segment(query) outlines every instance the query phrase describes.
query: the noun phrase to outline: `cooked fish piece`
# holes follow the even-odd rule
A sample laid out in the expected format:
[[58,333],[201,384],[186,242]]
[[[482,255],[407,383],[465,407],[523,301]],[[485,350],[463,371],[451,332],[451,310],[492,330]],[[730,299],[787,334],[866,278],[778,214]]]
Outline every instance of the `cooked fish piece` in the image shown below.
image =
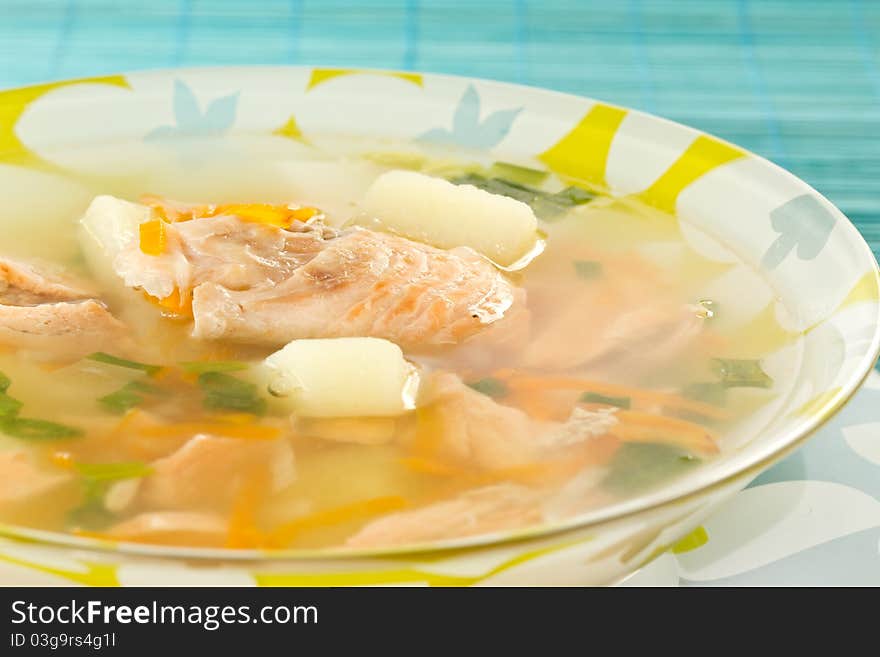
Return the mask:
[[85,285],[81,282],[54,276],[46,272],[41,272],[33,265],[7,258],[0,258],[0,304],[17,306],[33,306],[41,303],[78,300],[92,296]]
[[[541,322],[534,322],[529,344],[522,352],[521,365],[535,369],[577,369],[598,377],[608,377],[626,380],[635,379],[674,361],[699,338],[706,324],[694,306],[675,299],[669,287],[658,273],[653,287],[646,286],[643,277],[652,275],[641,262],[632,272],[627,269],[628,260],[605,262],[606,272],[594,280],[584,282],[562,307],[551,313],[538,313],[548,318]],[[557,303],[556,290],[545,286],[530,288],[530,300],[537,306]]]
[[412,510],[389,514],[368,524],[347,540],[346,546],[358,548],[379,548],[422,543],[453,538],[462,538],[474,535],[515,529],[541,522],[541,502],[545,495],[525,487],[512,484],[498,484],[465,492],[455,498]]
[[16,506],[52,492],[71,480],[69,473],[59,471],[53,472],[41,468],[35,463],[29,453],[21,450],[0,451],[0,509],[5,510],[10,507]]
[[458,343],[501,321],[514,305],[521,307],[518,322],[526,321],[524,292],[511,284],[492,264],[469,248],[441,249],[396,236],[354,226],[339,233],[318,221],[293,221],[288,228],[264,224],[232,214],[189,219],[175,223],[157,222],[153,228],[162,235],[152,238],[146,253],[139,239],[132,239],[114,258],[113,268],[129,287],[141,289],[157,300],[176,298],[175,305],[186,310],[191,302],[195,337],[277,345],[301,338],[332,337],[381,337],[407,347]]
[[198,286],[193,294],[194,336],[204,338],[229,338],[249,342],[283,343],[300,338],[365,336],[390,339],[404,348],[460,342],[502,318],[508,309],[523,296],[499,272],[469,249],[441,250],[394,236],[356,228],[325,242],[325,249],[279,284],[236,292],[214,282]]
[[226,506],[248,476],[258,471],[268,471],[267,483],[271,493],[291,485],[296,476],[293,450],[286,438],[258,440],[218,437],[200,433],[193,437],[175,452],[152,463],[153,472],[141,482],[138,500],[148,507],[166,509],[216,508]]
[[[431,377],[425,407],[420,413],[421,431],[430,431],[434,436],[427,439],[435,452],[429,456],[486,469],[500,469],[529,463],[537,457],[540,447],[536,437],[544,428],[520,409],[500,404],[492,398],[466,386],[456,374],[440,372]],[[427,440],[424,435],[413,440]]]
[[80,354],[95,350],[112,340],[122,345],[127,328],[109,312],[106,306],[95,298],[91,291],[72,280],[56,278],[41,272],[31,265],[4,258],[0,262],[0,342],[23,348],[48,351],[63,351],[69,354]]
[[[425,401],[427,405],[421,412],[423,421],[422,431],[430,431],[434,438],[422,436],[421,440],[431,443],[432,454],[427,456],[485,470],[502,470],[537,462],[541,459],[555,456],[562,450],[579,445],[591,438],[606,435],[617,422],[612,412],[576,408],[565,421],[547,421],[534,419],[521,409],[505,405],[465,384],[457,375],[446,372],[438,372],[431,377]],[[418,450],[418,436],[413,436],[413,448]]]
[[324,248],[325,240],[335,236],[336,232],[319,224],[295,222],[286,230],[228,215],[213,217],[197,218],[177,223],[162,223],[161,254],[152,255],[142,251],[139,240],[135,239],[122,248],[112,264],[127,286],[143,289],[151,297],[163,299],[179,291],[185,296],[201,284],[211,282],[230,290],[247,290],[261,285],[272,286],[286,279],[297,268],[308,262]]
[[218,547],[224,545],[228,532],[228,524],[220,514],[186,511],[162,511],[143,513],[112,526],[105,534],[115,540],[167,545],[202,547]]

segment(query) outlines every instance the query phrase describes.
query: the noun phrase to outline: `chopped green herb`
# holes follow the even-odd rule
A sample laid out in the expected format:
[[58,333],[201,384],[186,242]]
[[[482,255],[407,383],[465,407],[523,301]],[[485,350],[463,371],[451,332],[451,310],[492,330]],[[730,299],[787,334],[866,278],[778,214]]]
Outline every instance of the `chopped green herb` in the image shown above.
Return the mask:
[[515,199],[532,205],[536,199],[542,196],[549,196],[545,192],[520,184],[498,178],[490,178],[474,173],[469,173],[451,180],[454,184],[469,184],[489,192],[510,197]]
[[118,390],[99,398],[98,401],[105,409],[118,414],[122,414],[132,408],[141,404],[145,401],[144,394],[161,395],[165,392],[156,386],[142,381],[131,381]]
[[88,463],[77,463],[74,468],[86,478],[93,481],[113,481],[145,477],[153,472],[153,468],[145,463],[136,461],[128,462]]
[[67,515],[67,523],[72,526],[92,530],[101,529],[115,522],[115,516],[104,506],[104,499],[110,482],[86,478],[82,481],[83,489],[83,499],[80,505],[70,511]]
[[180,363],[180,366],[183,371],[193,374],[201,374],[207,372],[225,372],[245,370],[248,366],[247,363],[236,361],[191,361]]
[[601,262],[584,260],[575,260],[573,264],[576,274],[581,278],[587,280],[594,280],[602,274],[603,268]]
[[569,186],[553,195],[558,200],[566,199],[572,205],[581,205],[589,202],[595,198],[596,194],[575,186]]
[[0,371],[0,392],[5,392],[9,387],[11,383],[11,379],[4,373]]
[[498,398],[506,396],[509,392],[507,386],[501,381],[494,378],[488,377],[466,384],[471,388],[489,397]]
[[79,437],[84,433],[80,429],[44,420],[30,418],[10,417],[0,418],[0,432],[18,438],[29,440],[52,440]]
[[164,390],[158,386],[148,382],[139,380],[135,380],[126,384],[125,387],[131,391],[154,395],[168,396],[168,390]]
[[140,370],[150,375],[154,375],[163,369],[162,366],[146,364],[121,358],[102,352],[96,352],[86,357],[87,359],[130,369]]
[[682,395],[688,398],[697,400],[720,406],[724,404],[726,397],[726,386],[719,382],[697,382],[685,386],[682,390]]
[[768,388],[772,386],[773,380],[762,368],[759,360],[751,359],[730,359],[714,358],[711,362],[711,367],[714,373],[719,377],[722,384],[726,387],[749,387]]
[[488,172],[490,177],[509,180],[520,184],[529,185],[539,185],[548,177],[549,172],[545,170],[540,170],[500,161],[492,164]]
[[10,396],[5,392],[0,392],[0,417],[8,417],[17,415],[22,405],[22,402]]
[[252,413],[259,416],[266,411],[266,400],[259,396],[257,386],[221,372],[204,372],[198,376],[198,383],[205,393],[203,404],[209,410],[225,410]]
[[116,516],[105,508],[103,502],[104,490],[100,493],[87,492],[83,503],[69,512],[66,519],[68,527],[96,531],[108,527],[116,521]]
[[130,409],[143,403],[144,397],[136,392],[125,387],[114,392],[99,398],[98,402],[108,410],[115,413],[122,414]]
[[669,446],[644,443],[626,443],[620,447],[609,465],[609,471],[602,482],[602,487],[615,494],[628,495],[649,489],[683,474],[701,462],[686,452]]
[[104,527],[112,523],[115,519],[114,514],[107,510],[104,504],[105,496],[109,487],[113,482],[144,477],[152,473],[153,469],[147,464],[140,462],[111,462],[109,463],[80,463],[75,465],[76,470],[83,476],[82,482],[84,494],[82,503],[68,514],[67,521],[69,525],[90,529],[96,529]]
[[596,403],[609,405],[624,409],[629,409],[631,406],[631,399],[628,397],[619,397],[607,396],[591,392],[584,392],[579,399],[579,402],[584,403]]

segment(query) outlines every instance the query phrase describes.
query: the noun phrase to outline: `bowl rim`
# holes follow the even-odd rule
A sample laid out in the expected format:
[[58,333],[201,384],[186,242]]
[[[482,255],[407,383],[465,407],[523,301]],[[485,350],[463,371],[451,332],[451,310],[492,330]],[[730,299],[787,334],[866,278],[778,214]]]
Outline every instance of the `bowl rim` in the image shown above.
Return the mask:
[[[870,375],[880,353],[880,307],[878,303],[870,346],[859,361],[850,367],[850,373],[823,407],[821,413],[809,417],[799,426],[775,434],[774,447],[756,455],[749,461],[728,472],[721,472],[711,481],[695,484],[677,494],[662,493],[666,486],[629,500],[587,512],[561,522],[535,526],[513,531],[492,532],[469,537],[375,549],[334,548],[314,549],[280,549],[276,550],[163,546],[101,539],[29,528],[0,521],[0,538],[57,547],[129,556],[144,556],[169,560],[187,559],[230,562],[255,561],[266,563],[285,561],[308,562],[406,558],[421,559],[489,549],[595,529],[663,508],[690,502],[740,480],[747,480],[797,449],[846,405]],[[535,86],[490,79],[440,73],[376,68],[333,66],[338,70],[348,70],[360,73],[419,75],[426,79],[481,83],[499,89],[573,101],[599,102],[671,129],[688,131],[696,135],[705,135],[741,151],[764,167],[793,181],[838,212],[841,226],[847,232],[850,245],[860,250],[876,285],[880,290],[880,267],[868,244],[851,220],[822,194],[796,175],[752,151],[699,129],[650,113],[586,96]],[[169,77],[227,72],[242,75],[258,72],[309,72],[326,67],[315,65],[236,65],[174,68],[152,68],[80,78],[66,78],[4,89],[0,92],[20,91],[58,83],[87,83],[106,76]]]

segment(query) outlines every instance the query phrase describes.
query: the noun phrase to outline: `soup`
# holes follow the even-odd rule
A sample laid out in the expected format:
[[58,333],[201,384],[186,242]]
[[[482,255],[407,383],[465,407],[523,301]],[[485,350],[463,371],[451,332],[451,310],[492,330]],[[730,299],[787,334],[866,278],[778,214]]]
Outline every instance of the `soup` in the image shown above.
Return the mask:
[[[25,234],[6,217],[0,291],[0,520],[6,523],[115,541],[180,546],[276,549],[407,547],[555,524],[660,487],[730,450],[732,431],[773,398],[779,388],[761,362],[769,348],[759,322],[735,322],[730,308],[701,292],[722,269],[687,246],[674,220],[646,205],[518,164],[487,161],[475,153],[427,150],[327,137],[292,151],[242,138],[232,156],[210,141],[185,141],[173,158],[132,169],[124,148],[80,153],[84,161],[118,158],[119,176],[56,176],[54,194],[70,189],[71,203],[30,215]],[[20,193],[35,202],[45,192],[38,184]]]

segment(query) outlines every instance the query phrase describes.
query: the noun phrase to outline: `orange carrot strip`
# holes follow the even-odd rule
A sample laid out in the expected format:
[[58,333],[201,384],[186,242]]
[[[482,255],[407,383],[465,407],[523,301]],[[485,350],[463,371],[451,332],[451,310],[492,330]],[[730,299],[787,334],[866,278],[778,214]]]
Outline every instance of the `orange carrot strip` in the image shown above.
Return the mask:
[[591,438],[581,447],[562,457],[525,464],[490,470],[478,471],[435,459],[415,457],[402,458],[399,462],[413,472],[442,477],[455,477],[467,480],[470,485],[484,485],[501,481],[513,480],[525,483],[539,484],[572,476],[588,465],[600,465],[608,462],[617,450],[621,441],[612,435]]
[[156,256],[161,255],[165,250],[167,238],[166,237],[166,222],[161,219],[155,219],[140,224],[139,227],[140,250],[147,255]]
[[255,476],[249,478],[245,482],[235,500],[230,515],[226,547],[233,548],[253,548],[260,547],[265,541],[265,535],[256,525],[256,515],[258,507],[265,499],[265,472],[263,477]]
[[633,411],[619,410],[615,415],[621,422],[611,427],[610,433],[625,442],[642,442],[668,444],[680,447],[690,451],[708,455],[718,453],[719,449],[711,433],[699,425],[679,419]]
[[729,419],[729,412],[715,406],[686,398],[676,394],[657,391],[640,389],[624,385],[599,382],[567,377],[543,377],[526,375],[508,370],[501,370],[493,374],[498,378],[504,379],[511,388],[527,391],[546,389],[565,389],[589,391],[611,396],[626,396],[646,402],[652,402],[669,407],[692,412],[702,416],[714,419]]
[[215,210],[215,206],[211,205],[201,205],[189,206],[185,204],[171,202],[159,196],[149,194],[140,196],[140,202],[151,207],[155,214],[160,218],[170,223],[188,221],[195,218],[199,218],[212,215]]
[[72,469],[74,466],[74,461],[71,453],[66,451],[59,451],[52,452],[50,459],[53,464],[64,469]]
[[191,294],[182,294],[178,288],[175,288],[170,295],[161,299],[144,292],[144,297],[153,304],[176,315],[183,317],[193,317]]
[[401,509],[408,505],[407,500],[400,496],[384,496],[360,501],[306,515],[279,526],[268,535],[266,544],[272,547],[283,547],[288,545],[303,531],[340,524],[344,522],[363,519]]
[[112,430],[110,435],[119,436],[124,431],[129,428],[134,421],[142,414],[139,408],[133,408],[128,410],[122,418]]

